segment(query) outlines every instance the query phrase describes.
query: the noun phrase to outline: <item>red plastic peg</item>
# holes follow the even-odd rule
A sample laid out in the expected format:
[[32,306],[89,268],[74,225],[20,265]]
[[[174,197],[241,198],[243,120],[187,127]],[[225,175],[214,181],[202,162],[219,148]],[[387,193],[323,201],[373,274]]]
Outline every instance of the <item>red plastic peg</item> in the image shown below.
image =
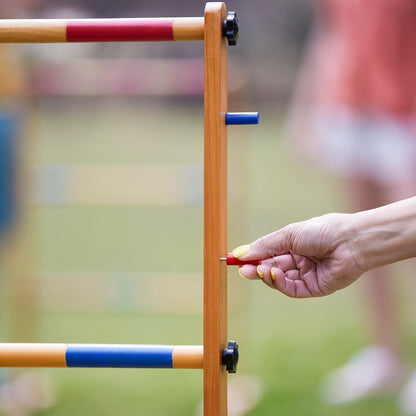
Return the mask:
[[228,253],[226,258],[220,258],[220,260],[225,261],[226,261],[227,265],[232,266],[230,265],[242,266],[247,264],[256,265],[256,266],[260,264],[259,260],[244,261],[237,259],[239,258],[234,257],[232,253]]

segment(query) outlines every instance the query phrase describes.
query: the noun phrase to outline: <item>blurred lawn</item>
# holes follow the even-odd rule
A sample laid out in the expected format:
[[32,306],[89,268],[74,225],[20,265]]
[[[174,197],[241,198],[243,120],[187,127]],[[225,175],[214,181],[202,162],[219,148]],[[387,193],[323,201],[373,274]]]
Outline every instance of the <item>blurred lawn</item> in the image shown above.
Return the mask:
[[[259,377],[264,387],[263,399],[251,415],[319,416],[368,415],[397,415],[395,399],[388,397],[339,408],[327,407],[321,403],[318,392],[320,381],[327,371],[343,362],[366,342],[366,324],[356,286],[326,299],[295,301],[270,290],[259,282],[244,281],[233,268],[229,273],[230,289],[240,297],[240,305],[230,311],[229,338],[239,341],[241,353],[239,373]],[[198,207],[168,208],[106,207],[98,208],[39,208],[39,268],[44,271],[161,272],[199,272],[202,266],[202,209]],[[39,105],[39,143],[37,157],[41,163],[198,163],[202,161],[203,129],[202,106],[153,103],[147,104],[131,101],[126,103],[65,105],[60,102]],[[255,128],[229,128],[230,194],[242,185],[244,191],[229,209],[229,248],[245,243],[290,222],[342,208],[343,202],[337,185],[316,171],[299,164],[281,137],[281,114],[275,109],[266,108],[261,110],[261,124]],[[47,370],[56,384],[58,400],[54,408],[42,413],[46,416],[81,415],[194,415],[202,392],[202,372],[179,370]],[[40,342],[72,342],[202,344],[202,318],[200,314],[179,315],[51,313],[43,312],[41,318]],[[415,345],[414,337],[408,337],[409,345]],[[175,281],[165,281],[166,286],[175,286]]]

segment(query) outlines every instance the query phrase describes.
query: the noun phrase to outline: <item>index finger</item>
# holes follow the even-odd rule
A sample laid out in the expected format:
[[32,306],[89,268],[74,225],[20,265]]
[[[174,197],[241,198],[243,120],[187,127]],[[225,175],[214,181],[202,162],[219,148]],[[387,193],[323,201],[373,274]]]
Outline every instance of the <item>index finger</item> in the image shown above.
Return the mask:
[[262,260],[289,253],[291,247],[289,239],[290,234],[287,227],[282,229],[261,237],[250,244],[241,246],[236,248],[232,251],[232,255],[239,260],[246,262],[256,260]]

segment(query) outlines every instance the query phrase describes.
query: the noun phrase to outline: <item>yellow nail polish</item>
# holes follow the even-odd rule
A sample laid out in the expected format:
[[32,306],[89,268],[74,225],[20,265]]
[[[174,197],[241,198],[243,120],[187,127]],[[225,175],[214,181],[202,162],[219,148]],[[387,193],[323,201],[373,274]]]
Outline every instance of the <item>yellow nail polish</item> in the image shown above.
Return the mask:
[[258,265],[257,268],[257,272],[258,276],[262,279],[264,278],[264,274],[260,271],[260,265]]
[[274,273],[275,268],[273,266],[271,269],[271,275],[273,282],[275,280],[276,276],[275,275],[275,271]]
[[241,273],[241,267],[239,267],[238,272],[241,277],[245,279],[247,278]]
[[250,249],[250,246],[248,245],[245,245],[238,247],[233,250],[232,253],[235,258],[238,258],[248,253]]

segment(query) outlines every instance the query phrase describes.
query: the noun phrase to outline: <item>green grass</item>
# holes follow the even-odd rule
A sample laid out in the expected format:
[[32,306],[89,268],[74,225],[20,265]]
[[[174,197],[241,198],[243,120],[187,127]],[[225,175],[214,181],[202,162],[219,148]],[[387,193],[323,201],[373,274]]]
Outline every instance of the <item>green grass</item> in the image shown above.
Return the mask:
[[[229,313],[229,336],[239,342],[241,350],[239,372],[257,377],[264,386],[264,397],[251,415],[319,416],[370,415],[389,416],[397,414],[395,398],[388,397],[339,408],[326,407],[319,398],[319,384],[329,370],[341,364],[367,342],[366,327],[357,286],[324,299],[294,301],[268,289],[260,283],[242,280],[234,269],[229,271],[230,289],[239,302]],[[48,208],[38,209],[39,231],[37,252],[39,268],[46,271],[159,272],[199,272],[202,264],[202,207],[166,208],[105,208]],[[40,106],[37,154],[40,163],[202,163],[203,122],[201,107],[131,103],[94,106]],[[308,166],[299,164],[280,134],[281,126],[277,110],[264,109],[259,127],[229,129],[230,191],[238,197],[229,207],[229,248],[249,241],[288,223],[342,208],[343,199],[335,183]],[[42,413],[46,416],[81,415],[193,415],[202,395],[202,375],[200,371],[134,370],[58,370],[47,370],[57,386],[58,400],[55,407]],[[88,342],[198,344],[202,339],[202,317],[200,313],[187,315],[111,314],[89,314],[45,311],[41,314],[39,342]],[[415,344],[414,336],[406,335],[408,342]],[[165,281],[166,286],[174,287],[175,281]]]

